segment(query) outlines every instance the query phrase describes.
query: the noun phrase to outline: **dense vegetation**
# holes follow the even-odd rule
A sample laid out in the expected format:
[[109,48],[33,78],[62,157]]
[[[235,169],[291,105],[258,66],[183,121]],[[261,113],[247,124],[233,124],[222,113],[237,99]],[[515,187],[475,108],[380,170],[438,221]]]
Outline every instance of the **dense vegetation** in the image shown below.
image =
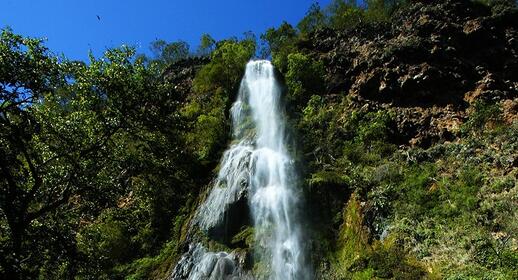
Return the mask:
[[[387,27],[413,5],[433,5],[406,1],[366,1],[360,6],[354,1],[335,0],[327,7],[312,6],[296,28],[286,22],[261,34],[262,45],[250,34],[217,42],[208,35],[202,36],[199,49],[192,53],[185,42],[152,42],[153,58],[136,54],[134,49],[126,47],[107,51],[102,58],[91,57],[89,62],[71,61],[51,53],[40,39],[20,37],[7,28],[1,32],[0,43],[0,278],[5,279],[161,279],[167,277],[183,250],[187,226],[200,197],[211,180],[229,136],[228,109],[234,98],[247,61],[256,56],[271,57],[286,85],[286,103],[297,146],[297,161],[303,169],[303,188],[307,198],[312,257],[316,275],[322,279],[420,279],[518,279],[518,201],[517,162],[518,124],[515,112],[509,109],[516,99],[517,84],[506,95],[505,90],[458,105],[466,115],[452,135],[413,142],[398,130],[402,122],[401,109],[410,106],[399,99],[377,101],[369,100],[373,87],[339,83],[329,74],[346,62],[322,60],[314,47],[323,35],[334,32],[388,31]],[[516,12],[515,1],[461,1],[471,9],[489,11],[487,16]],[[387,49],[381,57],[413,52],[423,46],[415,39]],[[247,239],[251,228],[246,228],[233,239]],[[425,103],[436,99],[425,96]]]

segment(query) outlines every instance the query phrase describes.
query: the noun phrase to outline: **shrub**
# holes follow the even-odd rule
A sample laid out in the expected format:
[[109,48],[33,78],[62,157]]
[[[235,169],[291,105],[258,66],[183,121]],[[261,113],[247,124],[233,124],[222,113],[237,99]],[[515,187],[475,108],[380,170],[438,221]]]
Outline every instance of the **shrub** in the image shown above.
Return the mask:
[[329,124],[334,116],[332,108],[327,107],[324,100],[325,99],[318,95],[312,95],[309,100],[306,106],[302,111],[302,117],[300,121],[300,125],[303,129],[307,129],[315,134],[315,130],[318,131],[316,134],[323,134],[325,130],[330,128]]
[[482,130],[488,125],[497,126],[501,124],[502,122],[501,108],[498,104],[494,104],[482,101],[477,101],[474,105],[470,114],[467,122],[463,124],[461,128],[461,132],[465,133],[472,132],[476,132]]

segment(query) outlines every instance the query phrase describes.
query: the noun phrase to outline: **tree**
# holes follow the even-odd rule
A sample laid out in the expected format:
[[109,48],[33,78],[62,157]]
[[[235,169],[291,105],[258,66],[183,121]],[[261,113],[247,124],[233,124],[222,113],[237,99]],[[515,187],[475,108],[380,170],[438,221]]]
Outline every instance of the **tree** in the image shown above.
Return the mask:
[[393,13],[399,8],[404,5],[409,1],[403,0],[366,0],[367,7],[365,17],[367,21],[388,21]]
[[1,232],[2,236],[0,246],[2,253],[0,259],[3,268],[0,272],[10,279],[18,279],[22,277],[21,268],[27,256],[27,252],[23,247],[24,238],[31,222],[53,209],[70,195],[68,182],[77,179],[72,174],[59,184],[67,184],[66,188],[58,188],[52,187],[52,193],[45,194],[49,197],[45,204],[33,199],[40,195],[45,187],[46,182],[42,170],[48,167],[54,159],[43,157],[39,150],[34,148],[33,144],[36,140],[34,136],[41,133],[42,128],[34,111],[31,106],[40,102],[44,94],[63,82],[57,60],[49,56],[47,49],[42,46],[40,40],[23,38],[6,29],[0,34],[0,171],[2,175],[0,182],[0,217],[5,228]]
[[174,42],[168,43],[161,39],[155,40],[157,41],[152,42],[150,48],[154,56],[155,61],[163,62],[166,65],[188,57],[189,55],[189,46],[187,42],[181,41]]
[[326,22],[325,16],[318,3],[313,3],[310,7],[305,16],[298,24],[297,27],[302,34],[308,34],[312,32],[321,27],[325,26]]
[[364,20],[364,9],[358,6],[357,1],[353,0],[333,0],[327,8],[327,12],[330,26],[336,29],[344,29],[353,27],[360,23]]
[[[0,36],[0,237],[0,274],[7,279],[33,278],[44,271],[54,271],[56,278],[70,278],[76,274],[78,257],[74,231],[79,230],[78,225],[95,217],[104,209],[115,206],[119,198],[129,192],[127,181],[130,168],[117,161],[121,137],[137,123],[143,123],[153,105],[142,101],[161,90],[165,87],[154,82],[156,70],[146,68],[142,63],[133,63],[134,49],[124,48],[107,51],[103,59],[97,60],[92,57],[89,64],[57,60],[37,39],[26,39],[5,29]],[[124,139],[121,143],[130,143]]]
[[298,38],[297,32],[288,22],[283,22],[277,29],[273,28],[268,29],[265,33],[261,35],[261,39],[266,42],[267,46],[263,51],[263,56],[267,56],[271,53],[273,62],[283,73],[286,69],[287,65],[287,55],[295,50],[295,43]]
[[241,41],[231,40],[221,41],[211,56],[211,62],[200,70],[194,83],[194,90],[201,93],[220,87],[230,91],[235,89],[242,77],[246,63],[254,56],[256,46],[255,41],[256,40],[246,39]]
[[216,41],[208,34],[203,34],[200,39],[200,44],[197,51],[197,54],[201,56],[209,56],[214,50],[216,45]]
[[305,106],[311,97],[313,95],[318,93],[322,88],[324,84],[323,78],[324,74],[324,70],[322,62],[315,61],[306,55],[299,53],[292,53],[288,55],[288,63],[286,75],[286,84],[289,90],[289,94],[287,100],[289,103],[290,107],[297,108],[301,108]]

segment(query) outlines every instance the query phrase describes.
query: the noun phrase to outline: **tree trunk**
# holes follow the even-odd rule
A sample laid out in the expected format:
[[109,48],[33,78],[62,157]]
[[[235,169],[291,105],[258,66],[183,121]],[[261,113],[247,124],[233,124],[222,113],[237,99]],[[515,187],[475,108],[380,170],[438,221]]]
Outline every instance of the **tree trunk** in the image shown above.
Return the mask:
[[5,258],[6,262],[6,266],[5,270],[6,274],[6,279],[10,279],[17,280],[22,279],[21,263],[22,257],[22,244],[25,233],[26,226],[25,223],[24,215],[11,216],[16,212],[11,210],[10,216],[8,213],[7,218],[10,229],[10,247],[8,250],[7,256]]

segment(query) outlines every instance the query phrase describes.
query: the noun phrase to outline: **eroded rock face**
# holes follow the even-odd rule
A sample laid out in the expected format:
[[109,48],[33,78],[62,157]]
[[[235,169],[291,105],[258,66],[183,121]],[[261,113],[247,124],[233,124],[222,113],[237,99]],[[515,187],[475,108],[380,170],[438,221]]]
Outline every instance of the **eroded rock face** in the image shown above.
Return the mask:
[[192,57],[190,58],[181,60],[174,63],[168,66],[164,71],[163,75],[166,80],[171,83],[175,85],[174,88],[179,97],[185,98],[191,91],[193,81],[197,72],[201,67],[209,62],[209,58],[205,57]]
[[227,209],[223,213],[221,218],[218,222],[207,228],[207,234],[211,239],[219,241],[229,246],[233,246],[231,238],[241,231],[242,228],[251,224],[250,219],[250,211],[248,203],[248,197],[246,193],[242,193],[233,203],[229,204]]
[[502,101],[518,96],[518,10],[508,8],[492,8],[469,1],[449,0],[445,1],[419,1],[396,14],[390,23],[361,25],[346,31],[326,29],[316,31],[307,40],[300,43],[299,47],[315,59],[323,62],[326,72],[326,95],[331,97],[337,94],[348,94],[360,107],[368,103],[373,110],[380,107],[388,108],[395,112],[398,125],[394,142],[398,144],[428,146],[432,142],[453,140],[466,116],[466,108],[480,100]]

